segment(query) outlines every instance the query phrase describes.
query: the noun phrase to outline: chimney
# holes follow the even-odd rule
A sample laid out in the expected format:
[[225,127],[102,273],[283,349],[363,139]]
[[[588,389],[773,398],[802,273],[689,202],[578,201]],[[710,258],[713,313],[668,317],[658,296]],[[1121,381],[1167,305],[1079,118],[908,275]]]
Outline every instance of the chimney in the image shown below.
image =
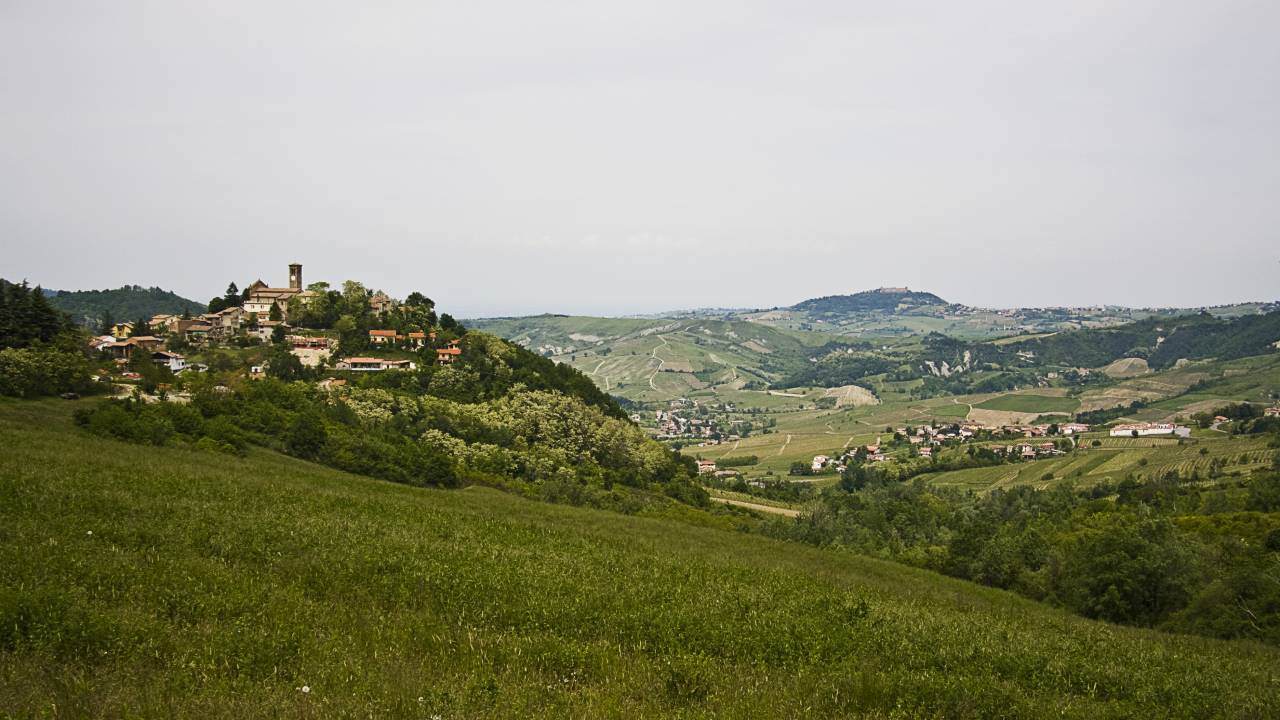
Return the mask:
[[289,286],[291,289],[300,290],[302,289],[302,264],[289,264]]

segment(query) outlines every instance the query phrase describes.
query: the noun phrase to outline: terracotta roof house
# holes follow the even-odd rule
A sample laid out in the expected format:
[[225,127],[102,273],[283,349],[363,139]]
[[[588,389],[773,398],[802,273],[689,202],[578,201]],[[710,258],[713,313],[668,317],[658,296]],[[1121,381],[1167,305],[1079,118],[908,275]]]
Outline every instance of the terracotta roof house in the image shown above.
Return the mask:
[[348,369],[354,371],[410,370],[415,368],[414,363],[408,360],[389,360],[380,358],[364,357],[352,357],[339,362],[336,366],[340,369]]
[[390,344],[403,339],[403,336],[399,336],[395,330],[385,330],[380,329],[376,330],[368,330],[370,344]]

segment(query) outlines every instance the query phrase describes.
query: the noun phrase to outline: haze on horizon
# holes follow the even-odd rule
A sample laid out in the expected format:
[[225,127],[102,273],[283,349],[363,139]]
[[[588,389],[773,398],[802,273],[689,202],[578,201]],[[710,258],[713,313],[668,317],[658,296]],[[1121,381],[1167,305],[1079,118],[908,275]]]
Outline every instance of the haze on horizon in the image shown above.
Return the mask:
[[200,301],[222,292],[228,281],[284,283],[287,262],[304,262],[307,281],[353,278],[400,296],[420,289],[457,317],[541,313],[631,314],[694,307],[766,307],[886,285],[932,291],[952,302],[994,307],[1099,304],[1191,306],[1278,298],[1280,213],[1280,4],[1265,2],[866,2],[422,3],[106,3],[11,0],[0,9],[0,274],[66,290],[155,284]]

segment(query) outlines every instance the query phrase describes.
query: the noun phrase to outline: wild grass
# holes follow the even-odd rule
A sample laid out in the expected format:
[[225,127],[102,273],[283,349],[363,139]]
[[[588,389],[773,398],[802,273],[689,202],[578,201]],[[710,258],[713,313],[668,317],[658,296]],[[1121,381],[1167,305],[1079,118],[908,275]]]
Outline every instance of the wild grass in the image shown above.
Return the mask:
[[246,459],[175,448],[146,448],[87,436],[68,421],[73,402],[0,403],[0,717],[665,717],[1144,717],[1268,717],[1280,709],[1280,650],[1256,644],[1167,635],[1086,621],[1001,592],[876,560],[679,523],[535,503],[487,489],[426,490],[365,479],[256,449]]

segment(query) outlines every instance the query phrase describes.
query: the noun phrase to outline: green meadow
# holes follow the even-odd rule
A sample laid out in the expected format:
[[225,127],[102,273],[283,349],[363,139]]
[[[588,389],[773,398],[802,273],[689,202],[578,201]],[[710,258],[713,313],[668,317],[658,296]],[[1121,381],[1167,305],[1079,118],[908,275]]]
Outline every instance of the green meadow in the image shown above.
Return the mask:
[[1067,413],[1074,412],[1079,406],[1079,401],[1073,398],[1030,394],[1011,393],[998,396],[975,405],[979,409],[1032,413]]
[[69,421],[75,401],[0,401],[0,717],[477,717],[611,717],[1254,718],[1275,716],[1280,705],[1280,648],[1171,635],[1089,621],[1002,592],[838,550],[823,550],[672,520],[541,504],[480,487],[453,491],[420,489],[353,476],[255,448],[245,459],[181,448],[149,448],[88,436]]

